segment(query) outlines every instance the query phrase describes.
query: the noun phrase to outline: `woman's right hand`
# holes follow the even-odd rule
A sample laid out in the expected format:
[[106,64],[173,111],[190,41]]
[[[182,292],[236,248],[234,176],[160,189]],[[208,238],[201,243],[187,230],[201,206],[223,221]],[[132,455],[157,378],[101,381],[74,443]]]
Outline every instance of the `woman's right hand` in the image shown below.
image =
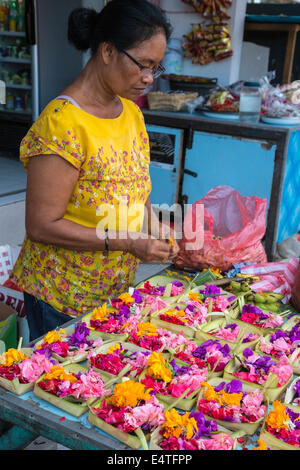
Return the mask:
[[159,240],[146,234],[139,233],[138,238],[137,236],[129,237],[128,242],[128,246],[127,251],[145,263],[150,262],[158,262],[163,263],[168,261],[172,259],[176,254],[173,249],[167,241]]

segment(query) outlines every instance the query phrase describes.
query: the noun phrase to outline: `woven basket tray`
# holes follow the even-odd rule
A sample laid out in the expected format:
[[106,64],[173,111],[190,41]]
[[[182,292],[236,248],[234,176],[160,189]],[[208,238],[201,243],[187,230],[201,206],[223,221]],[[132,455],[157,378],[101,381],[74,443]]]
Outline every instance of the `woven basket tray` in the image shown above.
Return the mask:
[[159,91],[155,92],[150,92],[147,96],[149,108],[151,110],[179,111],[188,103],[194,101],[198,97],[198,93],[194,92],[178,93],[166,93]]
[[[32,383],[24,384],[20,383],[18,379],[16,378],[12,380],[8,380],[2,377],[0,377],[0,386],[4,388],[6,390],[14,394],[19,396],[24,394],[32,390],[34,386],[34,382]],[[21,350],[25,355],[30,357],[34,351],[30,348],[21,348],[20,352]]]
[[[213,420],[223,427],[228,429],[232,431],[243,431],[247,435],[254,435],[261,424],[264,420],[266,416],[263,417],[255,422],[243,423],[234,422],[219,420],[212,417],[208,415],[204,414],[205,418],[208,420]],[[206,381],[214,387],[219,385],[222,382],[230,383],[230,381],[223,378],[211,378]],[[201,389],[198,396],[196,408],[198,412],[198,402],[204,395],[204,389]],[[253,387],[248,386],[247,384],[243,383],[243,392],[253,390]],[[266,408],[268,411],[268,404],[269,403],[265,402]]]
[[[267,431],[266,421],[265,423],[264,421],[260,434],[259,439],[265,442],[266,446],[271,450],[298,450],[299,452],[299,447],[294,446],[286,443],[278,439]],[[293,405],[288,404],[288,407],[294,411],[298,413],[299,412],[298,407],[294,407]],[[286,403],[282,403],[285,404],[286,406]]]

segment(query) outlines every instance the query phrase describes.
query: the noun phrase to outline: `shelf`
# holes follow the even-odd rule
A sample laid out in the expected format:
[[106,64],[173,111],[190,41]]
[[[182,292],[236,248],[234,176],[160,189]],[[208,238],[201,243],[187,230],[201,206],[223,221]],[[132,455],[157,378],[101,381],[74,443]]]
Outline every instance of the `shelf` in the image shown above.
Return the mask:
[[29,64],[31,64],[31,59],[23,59],[7,57],[0,57],[0,62],[11,63]]
[[4,31],[0,31],[0,36],[4,36],[17,37],[26,37],[26,33],[24,32],[18,32]]
[[14,89],[25,90],[30,90],[32,89],[31,85],[12,84],[6,84],[6,88]]
[[21,117],[27,118],[32,117],[32,111],[28,111],[24,110],[25,111],[19,111],[4,109],[0,109],[0,117],[4,116],[5,113],[16,116]]

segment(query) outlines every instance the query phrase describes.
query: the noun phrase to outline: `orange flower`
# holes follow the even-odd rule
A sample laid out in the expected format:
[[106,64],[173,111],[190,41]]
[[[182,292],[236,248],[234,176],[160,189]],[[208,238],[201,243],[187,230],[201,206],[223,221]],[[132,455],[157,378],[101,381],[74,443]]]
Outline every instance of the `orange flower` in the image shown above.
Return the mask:
[[286,411],[286,406],[277,400],[273,402],[273,406],[274,410],[271,410],[269,414],[266,419],[266,422],[271,428],[279,430],[280,429],[288,429],[288,423],[290,420],[289,416]]
[[129,293],[124,293],[119,296],[119,298],[123,303],[127,304],[134,303],[135,301],[135,299],[131,297]]
[[145,390],[145,386],[139,382],[135,382],[131,380],[128,380],[119,384],[115,385],[113,393],[108,400],[108,402],[119,408],[128,406],[133,407],[136,407],[140,400],[147,401],[152,397],[148,394],[150,390]]
[[202,382],[201,385],[206,387],[204,394],[205,399],[209,401],[215,401],[219,403],[220,405],[239,406],[241,402],[243,395],[243,393],[230,393],[232,394],[227,393],[223,390],[217,393],[211,385],[206,382]]
[[150,356],[148,360],[148,362],[147,373],[151,376],[156,379],[162,380],[167,383],[171,382],[172,378],[172,374],[171,370],[166,367],[165,366],[166,363],[161,353],[153,352]]
[[108,316],[111,312],[112,313],[116,311],[112,309],[108,310],[107,305],[107,303],[103,304],[103,305],[96,308],[92,311],[92,318],[101,322],[108,321],[107,315]]
[[203,301],[199,298],[199,294],[195,292],[191,292],[193,291],[189,292],[189,297],[191,301],[197,301],[201,303]]
[[28,358],[23,352],[13,348],[9,348],[7,352],[3,353],[0,357],[0,365],[4,366],[9,367],[15,363],[20,362]]
[[73,374],[67,374],[63,368],[64,367],[58,366],[52,366],[50,370],[50,373],[48,373],[43,376],[43,380],[50,380],[55,379],[67,381],[74,383],[78,380]]
[[139,323],[137,326],[137,334],[138,338],[140,338],[146,335],[157,336],[159,335],[156,332],[157,328],[156,327],[153,323],[149,322],[145,322],[147,323]]
[[171,411],[166,411],[164,414],[165,418],[165,422],[162,426],[163,430],[163,437],[168,438],[171,436],[178,438],[182,435],[185,435],[187,439],[192,439],[194,432],[198,433],[198,427],[196,422],[194,418],[189,418],[189,414],[187,411],[182,417],[176,409],[172,408]]
[[181,321],[185,323],[189,321],[188,320],[185,316],[185,314],[184,310],[182,310],[170,309],[163,313],[163,315],[170,316],[172,319],[172,317],[176,317],[180,319]]
[[258,446],[257,448],[253,447],[252,450],[268,450],[266,446],[265,442],[259,439],[257,440]]
[[[64,329],[60,329],[59,331],[54,330],[47,333],[43,339],[43,343],[53,344],[51,343],[53,343],[62,341],[64,336],[66,336],[65,331]],[[43,347],[42,345],[37,347],[39,349]]]
[[169,237],[168,242],[171,247],[175,247],[175,244],[173,239],[171,237],[170,239]]

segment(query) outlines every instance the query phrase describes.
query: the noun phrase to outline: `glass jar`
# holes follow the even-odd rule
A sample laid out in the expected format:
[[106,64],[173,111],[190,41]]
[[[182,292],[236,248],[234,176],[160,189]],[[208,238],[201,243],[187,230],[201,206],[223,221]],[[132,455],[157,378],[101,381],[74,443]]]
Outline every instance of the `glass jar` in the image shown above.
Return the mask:
[[255,123],[259,123],[260,117],[261,105],[262,101],[260,89],[260,84],[256,82],[245,82],[243,86],[241,91],[240,96],[239,117],[241,122]]

